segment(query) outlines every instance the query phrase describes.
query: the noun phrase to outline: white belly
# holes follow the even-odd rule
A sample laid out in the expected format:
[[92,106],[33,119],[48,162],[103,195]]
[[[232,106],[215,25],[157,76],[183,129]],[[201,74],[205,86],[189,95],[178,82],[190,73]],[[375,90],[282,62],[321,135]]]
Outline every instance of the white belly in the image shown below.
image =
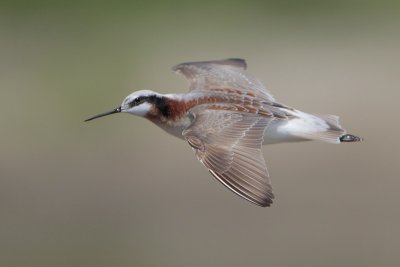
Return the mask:
[[268,127],[264,133],[264,138],[263,145],[280,143],[285,142],[290,142],[307,141],[307,139],[296,136],[292,131],[288,131],[284,129],[291,126],[290,125],[291,121],[273,121]]
[[183,135],[182,137],[182,133],[191,123],[191,121],[189,117],[185,117],[181,119],[181,120],[169,122],[155,122],[156,126],[157,125],[165,131],[170,134],[181,139],[184,139]]
[[271,122],[264,134],[264,140],[263,144],[271,144],[285,142],[292,142],[312,140],[319,140],[332,143],[340,143],[339,138],[343,131],[338,123],[338,117],[331,115],[321,115],[317,116],[296,110],[297,111],[293,111],[294,118],[287,120],[276,120]]

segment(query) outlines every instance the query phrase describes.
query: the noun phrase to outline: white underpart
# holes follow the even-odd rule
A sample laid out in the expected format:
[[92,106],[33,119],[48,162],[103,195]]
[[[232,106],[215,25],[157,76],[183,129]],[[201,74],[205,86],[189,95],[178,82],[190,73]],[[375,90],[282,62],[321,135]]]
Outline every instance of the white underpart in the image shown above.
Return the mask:
[[191,122],[190,118],[188,116],[184,116],[183,118],[177,121],[164,122],[160,123],[155,122],[159,127],[163,129],[168,133],[172,135],[181,139],[184,139],[182,133],[186,128],[190,126]]
[[297,111],[292,114],[300,118],[298,118],[289,120],[288,124],[282,125],[277,129],[281,132],[289,134],[308,133],[313,133],[326,131],[329,127],[325,120],[322,119],[313,115],[305,113],[300,111]]
[[325,120],[316,116],[296,110],[297,111],[290,112],[297,118],[286,120],[273,121],[266,130],[264,134],[264,140],[263,144],[269,144],[285,142],[291,142],[308,140],[304,136],[315,133],[326,132],[329,128],[329,126]]
[[126,110],[122,110],[122,112],[125,112],[139,116],[144,116],[151,110],[152,106],[152,105],[146,102],[143,103],[137,106],[135,106]]

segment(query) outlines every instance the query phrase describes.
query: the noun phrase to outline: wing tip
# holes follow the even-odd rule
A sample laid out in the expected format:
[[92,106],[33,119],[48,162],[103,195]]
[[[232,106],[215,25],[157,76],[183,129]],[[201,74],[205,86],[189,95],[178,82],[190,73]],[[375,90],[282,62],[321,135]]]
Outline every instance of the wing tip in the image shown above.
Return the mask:
[[245,60],[246,59],[238,58],[230,58],[221,60],[201,61],[197,61],[187,62],[181,63],[176,65],[171,68],[174,72],[180,73],[184,67],[190,65],[209,64],[225,65],[244,69],[247,69],[247,64]]
[[272,187],[268,187],[270,188],[266,191],[266,196],[262,198],[258,198],[258,199],[245,194],[225,181],[215,172],[209,168],[209,172],[220,182],[233,192],[242,198],[252,203],[261,207],[270,207],[273,203],[274,195],[272,192]]
[[257,202],[257,206],[258,205],[261,207],[265,208],[266,207],[270,207],[273,203],[272,199],[271,201],[270,201],[263,203],[258,204]]
[[247,69],[247,64],[245,60],[246,59],[238,58],[227,58],[229,59],[219,61],[224,65],[228,65],[238,67],[243,69]]
[[273,200],[275,197],[273,193],[272,194],[272,189],[267,192],[268,196],[269,197],[265,198],[263,202],[255,203],[258,205],[262,207],[269,207],[273,204]]

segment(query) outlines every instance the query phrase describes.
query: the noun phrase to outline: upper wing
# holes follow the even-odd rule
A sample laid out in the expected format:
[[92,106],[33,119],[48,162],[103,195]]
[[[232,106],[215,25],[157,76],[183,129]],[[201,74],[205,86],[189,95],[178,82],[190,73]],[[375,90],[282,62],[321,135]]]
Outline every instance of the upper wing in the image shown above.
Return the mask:
[[263,140],[263,134],[271,119],[269,118],[247,113],[229,112],[221,110],[212,110],[200,107],[192,110],[191,112],[195,117],[193,124],[182,133],[185,138],[195,151],[197,157],[209,170],[217,179],[234,192],[246,199],[260,206],[270,206],[274,197],[273,194],[266,165],[262,153],[261,148]]
[[254,78],[245,71],[246,67],[246,62],[242,59],[228,59],[224,60],[214,61],[190,62],[184,63],[174,66],[173,69],[176,73],[181,74],[190,82],[190,90],[198,90],[215,91],[223,89],[234,90],[238,90],[242,93],[248,93],[273,101],[275,100],[271,94],[258,79]]

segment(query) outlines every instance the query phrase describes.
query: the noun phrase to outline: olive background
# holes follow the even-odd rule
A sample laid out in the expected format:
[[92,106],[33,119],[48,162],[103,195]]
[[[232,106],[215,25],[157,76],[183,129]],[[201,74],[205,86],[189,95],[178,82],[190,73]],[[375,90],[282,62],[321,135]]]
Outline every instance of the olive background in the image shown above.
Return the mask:
[[[366,266],[400,266],[399,126],[400,70],[400,6],[398,1],[207,1],[44,1],[2,1],[0,7],[0,266]],[[186,142],[170,136],[144,119],[122,113],[85,123],[87,117],[117,107],[125,96],[136,90],[150,89],[163,93],[182,93],[188,90],[186,81],[169,70],[175,64],[187,61],[221,59],[231,57],[246,58],[250,72],[262,80],[280,102],[307,112],[340,115],[343,128],[366,139],[361,143],[334,145],[317,142],[282,144],[263,147],[276,198],[271,208],[260,208],[233,194],[214,179],[197,160]]]

